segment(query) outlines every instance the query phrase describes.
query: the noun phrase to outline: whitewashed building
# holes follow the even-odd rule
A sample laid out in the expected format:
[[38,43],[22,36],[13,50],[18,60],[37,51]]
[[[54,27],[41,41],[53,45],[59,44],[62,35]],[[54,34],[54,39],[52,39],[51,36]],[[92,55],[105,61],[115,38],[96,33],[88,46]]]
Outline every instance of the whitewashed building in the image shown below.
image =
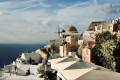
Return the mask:
[[69,58],[71,59],[67,58],[60,58],[56,59],[50,60],[48,61],[51,62],[51,68],[52,68],[58,71],[57,74],[58,80],[119,80],[120,78],[120,74],[112,71],[103,67],[96,65],[93,63],[91,63],[79,60],[74,58]]
[[40,54],[35,52],[31,52],[33,53],[22,53],[21,58],[22,59],[26,60],[27,63],[31,62],[30,61],[31,58],[32,63],[39,63],[41,58]]
[[85,31],[85,33],[83,35],[83,41],[95,41],[95,35],[94,31]]
[[23,64],[27,64],[27,63],[26,59],[21,58],[17,58],[16,61],[13,61],[13,65],[17,66],[18,67],[19,67]]
[[4,72],[10,72],[13,67],[15,67],[15,65],[8,65],[4,66],[3,70],[4,68]]
[[114,30],[114,24],[113,23],[103,22],[104,23],[99,24],[101,25],[95,26],[95,31],[96,33],[100,33],[104,31],[108,31],[113,32]]

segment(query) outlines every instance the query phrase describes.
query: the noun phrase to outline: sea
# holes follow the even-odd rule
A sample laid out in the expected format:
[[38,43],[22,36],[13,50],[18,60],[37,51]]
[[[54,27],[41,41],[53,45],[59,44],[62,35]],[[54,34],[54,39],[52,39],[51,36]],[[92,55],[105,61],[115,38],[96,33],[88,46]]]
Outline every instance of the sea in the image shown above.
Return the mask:
[[45,44],[0,44],[0,68],[1,68],[5,67],[3,66],[6,65],[10,64],[11,61],[17,59],[15,58],[19,57],[20,54],[25,52],[29,52],[33,51],[37,49],[41,49],[40,48],[45,46]]

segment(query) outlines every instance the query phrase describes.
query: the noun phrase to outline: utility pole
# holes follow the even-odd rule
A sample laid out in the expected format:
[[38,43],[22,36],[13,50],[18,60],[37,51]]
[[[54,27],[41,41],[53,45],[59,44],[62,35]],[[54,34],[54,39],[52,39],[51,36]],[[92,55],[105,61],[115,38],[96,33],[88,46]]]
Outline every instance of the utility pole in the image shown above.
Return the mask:
[[58,23],[58,38],[60,38],[60,28]]

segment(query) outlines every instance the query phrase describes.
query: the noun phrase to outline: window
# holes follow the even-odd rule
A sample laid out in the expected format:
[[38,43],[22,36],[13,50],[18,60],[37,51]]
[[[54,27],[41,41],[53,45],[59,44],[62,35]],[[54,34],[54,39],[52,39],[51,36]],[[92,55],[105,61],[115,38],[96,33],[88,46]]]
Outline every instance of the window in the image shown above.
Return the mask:
[[97,24],[94,25],[97,26]]

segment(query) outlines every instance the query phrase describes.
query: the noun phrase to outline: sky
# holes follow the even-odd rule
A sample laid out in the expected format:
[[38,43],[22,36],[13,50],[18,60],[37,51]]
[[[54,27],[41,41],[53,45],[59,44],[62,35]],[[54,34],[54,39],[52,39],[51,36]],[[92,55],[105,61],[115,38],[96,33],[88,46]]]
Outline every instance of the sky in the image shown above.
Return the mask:
[[69,26],[75,26],[79,32],[83,32],[88,29],[89,24],[93,21],[101,21],[113,19],[120,17],[120,0],[0,0],[0,43],[46,43],[53,39],[57,38],[57,33],[55,33],[58,29],[58,25],[60,26],[60,30],[66,29]]

